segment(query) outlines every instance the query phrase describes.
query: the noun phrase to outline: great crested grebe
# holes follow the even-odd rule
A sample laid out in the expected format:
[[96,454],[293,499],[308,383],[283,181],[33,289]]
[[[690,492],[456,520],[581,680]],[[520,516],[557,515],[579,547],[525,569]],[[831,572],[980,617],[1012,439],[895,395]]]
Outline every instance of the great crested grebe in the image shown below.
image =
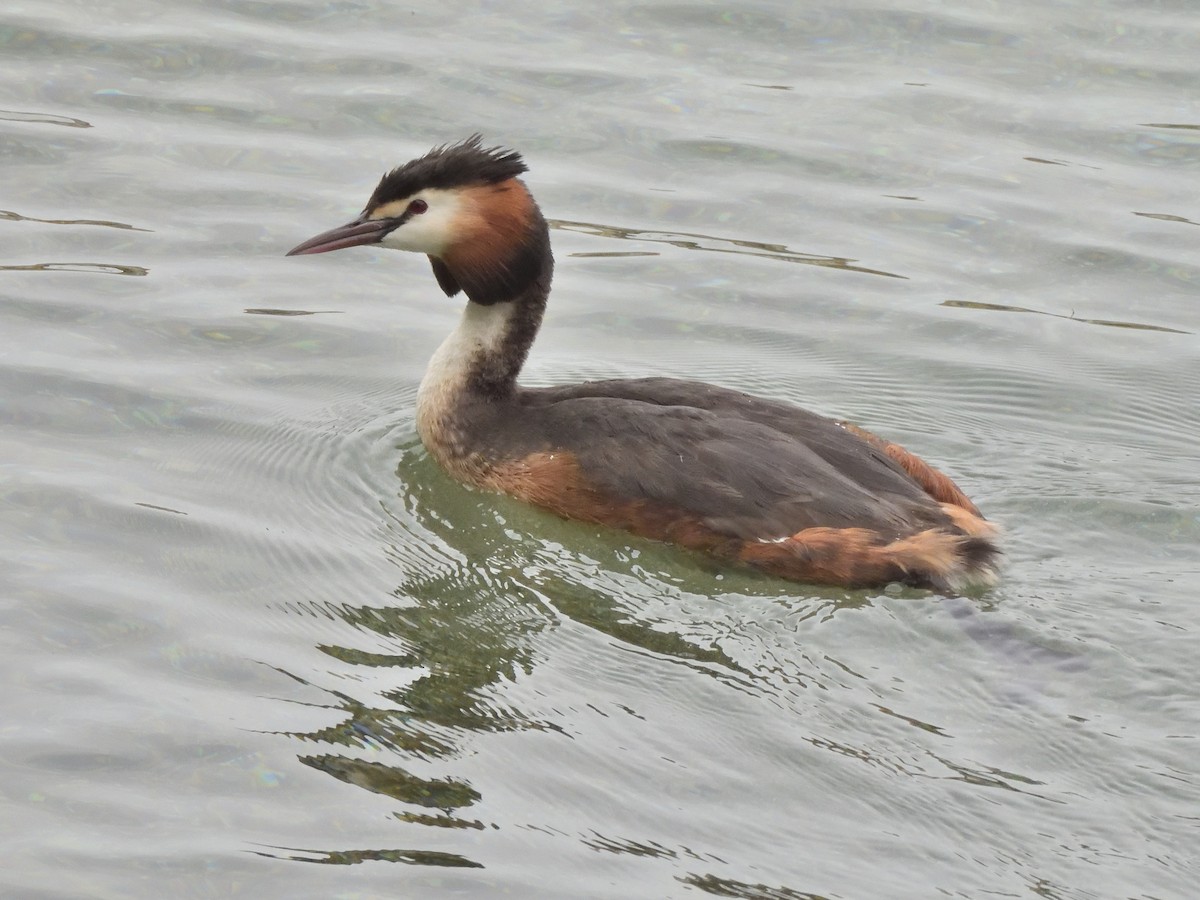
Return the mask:
[[519,175],[528,170],[519,154],[502,147],[485,148],[478,134],[460,143],[438,147],[384,175],[358,219],[302,242],[287,255],[312,254],[369,244],[428,254],[436,281],[448,297],[463,291],[468,301],[460,324],[436,351],[418,390],[417,429],[426,448],[453,477],[470,485],[506,493],[571,519],[613,526],[745,564],[796,581],[853,587],[881,586],[894,581],[943,590],[995,581],[995,529],[950,479],[899,446],[848,423],[835,421],[787,404],[703,383],[665,378],[607,380],[544,388],[521,387],[516,380],[542,321],[554,269],[547,223]]

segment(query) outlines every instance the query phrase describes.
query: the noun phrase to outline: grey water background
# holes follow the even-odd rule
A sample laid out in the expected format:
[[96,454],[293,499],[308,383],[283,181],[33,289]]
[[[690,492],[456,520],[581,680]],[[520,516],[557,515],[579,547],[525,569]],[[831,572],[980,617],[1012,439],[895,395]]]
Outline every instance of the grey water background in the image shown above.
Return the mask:
[[[740,898],[1193,897],[1200,878],[1200,705],[1196,680],[1200,569],[1200,15],[1194,2],[615,2],[38,2],[0,12],[0,895],[16,898],[736,897]],[[983,596],[815,589],[729,571],[669,548],[567,522],[452,484],[423,453],[413,427],[415,389],[427,357],[458,316],[419,257],[369,249],[285,260],[287,248],[356,214],[383,169],[475,130],[528,156],[529,183],[555,227],[557,287],[527,382],[663,374],[710,380],[853,419],[945,467],[1007,532],[1004,581]]]

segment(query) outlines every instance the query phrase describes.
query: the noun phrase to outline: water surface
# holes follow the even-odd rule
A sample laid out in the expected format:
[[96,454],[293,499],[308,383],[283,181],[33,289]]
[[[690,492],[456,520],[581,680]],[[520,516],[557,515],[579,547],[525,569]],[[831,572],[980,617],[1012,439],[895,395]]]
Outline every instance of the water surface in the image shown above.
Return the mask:
[[[49,0],[0,12],[0,465],[0,624],[3,895],[23,898],[294,897],[1191,897],[1197,878],[1200,706],[1194,682],[1200,542],[1198,165],[1200,28],[1189,3],[814,3],[410,3],[117,2],[99,7]],[[428,356],[458,315],[419,258],[371,249],[285,260],[286,248],[357,213],[382,170],[474,130],[526,153],[530,185],[555,226],[556,294],[527,381],[666,374],[710,380],[850,418],[947,468],[1007,533],[1004,582],[981,597],[810,589],[723,569],[673,549],[571,523],[451,483],[423,453],[412,422],[416,387]]]

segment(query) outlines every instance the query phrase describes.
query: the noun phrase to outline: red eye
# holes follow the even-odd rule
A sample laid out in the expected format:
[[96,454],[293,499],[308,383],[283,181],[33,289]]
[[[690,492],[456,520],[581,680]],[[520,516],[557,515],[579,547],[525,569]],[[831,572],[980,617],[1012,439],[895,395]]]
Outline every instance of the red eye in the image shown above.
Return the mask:
[[422,199],[414,199],[407,205],[407,212],[412,215],[417,215],[426,212],[428,208],[427,202]]

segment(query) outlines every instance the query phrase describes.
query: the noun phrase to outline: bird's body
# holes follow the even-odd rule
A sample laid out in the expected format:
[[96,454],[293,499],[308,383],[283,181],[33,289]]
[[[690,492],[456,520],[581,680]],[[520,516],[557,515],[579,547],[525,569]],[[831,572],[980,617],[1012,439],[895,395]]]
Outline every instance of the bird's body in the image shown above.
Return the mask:
[[541,323],[553,269],[547,225],[519,176],[526,168],[516,153],[484,148],[474,139],[433,151],[384,176],[360,219],[304,242],[291,253],[316,253],[369,242],[429,254],[439,286],[450,296],[462,289],[468,300],[460,324],[435,353],[418,392],[417,427],[426,448],[454,478],[477,487],[504,492],[572,519],[609,525],[746,564],[800,582],[874,587],[894,581],[945,589],[994,580],[994,529],[951,480],[899,447],[860,429],[786,404],[707,384],[666,378],[597,381],[559,387],[524,388],[516,380]]

